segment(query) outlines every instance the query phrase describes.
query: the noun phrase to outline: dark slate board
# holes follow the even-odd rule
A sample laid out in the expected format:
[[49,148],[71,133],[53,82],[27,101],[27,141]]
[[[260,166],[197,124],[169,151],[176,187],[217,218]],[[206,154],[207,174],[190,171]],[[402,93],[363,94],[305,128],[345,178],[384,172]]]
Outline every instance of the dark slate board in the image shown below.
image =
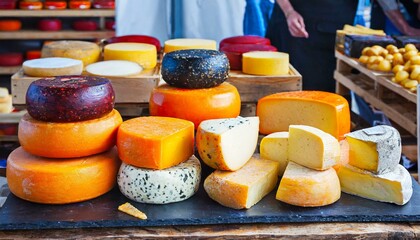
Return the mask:
[[4,205],[0,210],[0,230],[35,229],[70,228],[109,227],[184,225],[223,224],[234,223],[274,223],[297,222],[420,222],[420,188],[418,183],[413,179],[414,192],[410,201],[405,206],[377,202],[350,195],[343,193],[339,201],[329,206],[312,208],[306,208],[289,205],[275,200],[275,190],[256,205],[247,210],[236,210],[224,207],[213,201],[209,198],[202,187],[192,198],[182,202],[163,205],[152,205],[130,202],[148,215],[148,220],[140,220],[120,212],[116,209],[119,205],[129,201],[116,188],[110,192],[98,198],[88,201],[74,204],[62,205],[47,205],[31,203],[20,199],[11,194]]

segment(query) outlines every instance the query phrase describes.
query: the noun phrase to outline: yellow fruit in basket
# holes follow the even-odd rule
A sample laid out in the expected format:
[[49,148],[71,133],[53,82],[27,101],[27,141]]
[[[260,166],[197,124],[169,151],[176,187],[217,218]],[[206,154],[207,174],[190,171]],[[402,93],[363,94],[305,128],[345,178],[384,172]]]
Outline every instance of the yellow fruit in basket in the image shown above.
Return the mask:
[[378,69],[378,65],[380,64],[376,63],[371,63],[373,64],[367,64],[367,68],[371,70],[377,71]]
[[368,62],[369,56],[363,55],[359,57],[359,61],[360,63],[365,64]]
[[411,51],[407,51],[406,54],[405,52],[403,56],[406,61],[410,60],[410,58],[417,55],[418,51],[416,50],[409,50]]
[[410,73],[415,69],[420,67],[420,65],[413,65],[411,64],[408,68],[408,72],[410,72]]
[[387,72],[391,71],[392,65],[391,67],[391,62],[385,59],[378,64],[378,68],[377,70],[385,72]]
[[398,72],[403,70],[404,66],[402,65],[396,65],[392,68],[392,72],[395,74]]
[[385,49],[383,49],[380,51],[380,55],[384,57],[384,58],[388,55],[389,51]]
[[415,93],[417,92],[417,85],[416,87],[410,88],[409,91]]
[[412,61],[407,61],[404,65],[404,70],[410,72],[408,71],[412,71],[410,70],[411,62]]
[[404,48],[407,50],[405,51],[409,51],[416,50],[417,52],[417,49],[414,44],[406,44]]
[[392,82],[397,83],[396,79],[394,78],[396,77],[392,77],[391,80]]
[[382,61],[385,59],[381,56],[370,56],[368,60],[367,64],[380,64],[378,63]]
[[400,64],[403,65],[404,63],[403,55],[400,53],[394,53],[393,56],[393,64],[396,65]]
[[414,55],[416,56],[412,56],[410,59],[411,64],[414,65],[420,65],[420,56],[418,55]]
[[366,51],[365,55],[370,56],[378,56],[380,53],[380,49],[371,47],[372,48],[370,48]]
[[397,47],[394,45],[390,44],[386,46],[386,48],[389,52],[391,54],[398,53],[399,51]]
[[410,77],[410,79],[418,79],[418,78],[420,74],[420,67],[419,65],[415,65],[416,67],[415,66],[411,72]]
[[417,86],[418,84],[419,83],[415,80],[411,80],[407,81],[404,85],[405,88],[409,88],[409,89]]
[[396,82],[401,82],[407,79],[408,79],[409,75],[409,73],[408,72],[403,70],[404,71],[400,71],[396,73],[395,78]]
[[392,61],[394,57],[392,54],[387,54],[384,58],[387,60],[392,62]]
[[399,83],[399,84],[404,87],[405,87],[405,84],[410,81],[413,81],[410,79],[406,79],[402,81]]
[[404,48],[399,48],[398,50],[400,51],[398,52],[404,54],[406,51],[406,49]]
[[368,55],[366,54],[367,52],[370,48],[370,47],[367,47],[363,48],[363,49],[361,53],[363,55]]

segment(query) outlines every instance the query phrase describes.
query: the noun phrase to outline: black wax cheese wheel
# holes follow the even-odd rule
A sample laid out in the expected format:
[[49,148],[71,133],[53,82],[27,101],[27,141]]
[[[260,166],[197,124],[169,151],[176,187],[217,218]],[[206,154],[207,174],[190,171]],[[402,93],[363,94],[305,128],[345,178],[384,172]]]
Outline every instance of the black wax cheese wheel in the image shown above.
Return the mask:
[[161,72],[163,80],[172,86],[180,88],[196,89],[199,88],[208,88],[217,86],[227,80],[229,69],[229,63],[228,59],[224,53],[214,50],[195,49],[191,50],[183,50],[175,51],[165,54],[164,59],[163,57]]
[[55,122],[73,122],[89,120],[99,118],[109,113],[113,110],[115,102],[115,94],[112,86],[108,78],[85,76],[59,76],[57,77],[39,79],[31,83],[26,94],[26,100],[27,110],[30,116],[37,120]]

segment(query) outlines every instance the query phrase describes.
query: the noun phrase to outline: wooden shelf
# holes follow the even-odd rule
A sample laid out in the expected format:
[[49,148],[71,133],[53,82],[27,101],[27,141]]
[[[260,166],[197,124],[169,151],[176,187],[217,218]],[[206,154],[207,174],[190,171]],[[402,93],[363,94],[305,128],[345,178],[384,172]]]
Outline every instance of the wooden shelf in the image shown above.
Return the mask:
[[0,32],[0,39],[20,39],[24,40],[35,39],[97,39],[113,37],[116,33],[113,31],[72,31],[74,30],[56,31],[52,32],[46,31],[39,31],[21,30],[23,31]]
[[115,9],[108,9],[100,10],[96,9],[80,10],[74,10],[69,9],[65,10],[0,10],[0,16],[3,17],[115,17]]
[[12,75],[16,73],[21,67],[22,66],[13,66],[11,67],[0,67],[0,75]]

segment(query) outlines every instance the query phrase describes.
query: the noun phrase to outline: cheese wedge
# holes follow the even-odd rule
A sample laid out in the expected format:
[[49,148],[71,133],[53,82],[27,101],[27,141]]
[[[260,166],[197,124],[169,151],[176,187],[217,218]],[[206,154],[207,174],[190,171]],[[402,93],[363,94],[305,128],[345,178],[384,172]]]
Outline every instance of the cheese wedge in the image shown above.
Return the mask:
[[399,132],[393,127],[382,125],[355,131],[345,135],[349,145],[349,164],[358,168],[370,171],[376,174],[380,174],[392,171],[396,168],[400,161],[402,148],[401,143],[401,138]]
[[288,161],[288,144],[289,132],[277,132],[268,135],[263,138],[260,143],[260,154],[262,159],[267,159],[277,161],[280,163],[280,173],[279,171],[280,176],[284,174]]
[[91,64],[87,66],[86,67],[85,71],[91,75],[110,77],[124,77],[136,75],[141,73],[142,69],[143,70],[141,66],[135,62],[122,60],[111,60],[107,61],[103,61]]
[[111,44],[107,44],[104,48],[104,60],[121,60],[132,61],[138,63],[142,67],[146,69],[150,69],[155,67],[157,63],[157,51],[155,46],[151,44],[139,43],[115,43]]
[[69,41],[65,40],[63,41],[56,41],[50,42],[42,47],[42,51],[41,56],[42,58],[53,57],[57,57],[70,58],[83,61],[83,67],[98,61],[100,57],[101,51],[98,45],[95,43],[84,41]]
[[289,56],[287,53],[267,51],[253,51],[242,54],[242,71],[247,74],[260,75],[287,75],[289,72]]
[[258,133],[259,121],[258,117],[250,117],[246,118],[238,117],[237,118],[217,119],[203,121],[199,126],[197,130],[197,137],[196,146],[202,160],[209,166],[215,169],[235,171],[242,167],[252,156],[258,143]]
[[217,50],[216,43],[214,40],[200,39],[180,38],[178,39],[172,39],[165,41],[164,46],[164,52],[167,53],[174,51],[180,50],[191,49],[200,49]]
[[30,60],[25,61],[22,66],[25,75],[36,77],[48,77],[52,76],[73,75],[80,75],[83,70],[83,61],[68,58],[54,57],[49,58],[42,58]]
[[279,163],[275,161],[263,159],[259,159],[259,157],[252,157],[242,168],[234,172],[217,170],[208,176],[204,182],[204,188],[210,198],[224,206],[236,209],[250,208],[261,200],[265,196],[274,189],[277,183],[279,171]]
[[368,171],[356,168],[349,165],[346,165],[341,167],[338,171],[342,191],[346,193],[377,201],[392,203],[399,205],[405,205],[410,199],[413,192],[411,175],[409,173],[402,165],[398,165],[393,171],[378,175],[376,175]]
[[321,171],[313,170],[300,165],[293,162],[289,162],[282,178],[276,194],[276,199],[289,204],[304,207],[315,207],[328,205],[338,201],[341,195],[340,182],[335,170],[331,168]]

